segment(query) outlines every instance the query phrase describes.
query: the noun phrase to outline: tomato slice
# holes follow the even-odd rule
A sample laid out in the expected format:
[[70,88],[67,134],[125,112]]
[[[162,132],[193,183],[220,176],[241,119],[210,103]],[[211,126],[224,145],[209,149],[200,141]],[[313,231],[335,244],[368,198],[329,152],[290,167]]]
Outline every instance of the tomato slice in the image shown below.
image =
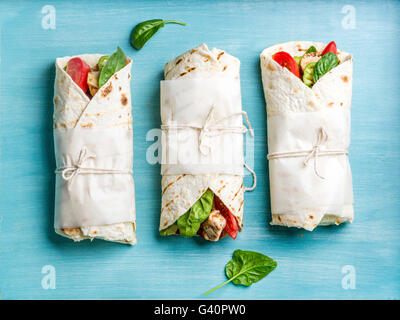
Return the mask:
[[236,218],[229,210],[227,210],[227,214],[225,217],[225,218],[227,222],[225,229],[225,231],[233,238],[231,239],[236,239],[238,232],[238,226]]
[[291,72],[297,77],[300,77],[300,73],[298,65],[294,59],[289,53],[282,51],[276,53],[272,56],[273,60],[277,62],[281,66],[286,68]]
[[226,233],[234,239],[236,239],[238,232],[238,226],[236,218],[216,195],[214,195],[214,205],[215,209],[220,211],[220,212],[224,217],[226,221],[226,225],[225,229]]
[[67,64],[66,70],[67,74],[69,74],[72,79],[85,93],[88,89],[87,78],[90,71],[90,68],[88,64],[81,59],[77,57],[70,59]]
[[325,54],[329,52],[331,52],[337,54],[337,50],[336,43],[333,41],[331,41],[325,48],[322,53],[321,55],[323,56]]

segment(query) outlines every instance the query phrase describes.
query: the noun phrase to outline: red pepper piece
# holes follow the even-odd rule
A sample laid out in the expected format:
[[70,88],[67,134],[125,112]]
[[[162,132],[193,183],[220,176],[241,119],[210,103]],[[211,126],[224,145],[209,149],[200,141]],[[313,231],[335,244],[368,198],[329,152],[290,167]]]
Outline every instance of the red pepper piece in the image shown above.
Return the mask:
[[66,70],[67,74],[69,74],[72,79],[85,93],[88,89],[87,78],[90,71],[90,68],[88,64],[81,59],[77,57],[76,57],[74,58],[73,58],[68,61]]
[[225,205],[220,199],[218,196],[214,195],[214,206],[216,210],[219,210],[226,220],[226,225],[225,229],[226,233],[234,239],[236,239],[238,232],[238,224],[236,218],[229,210]]

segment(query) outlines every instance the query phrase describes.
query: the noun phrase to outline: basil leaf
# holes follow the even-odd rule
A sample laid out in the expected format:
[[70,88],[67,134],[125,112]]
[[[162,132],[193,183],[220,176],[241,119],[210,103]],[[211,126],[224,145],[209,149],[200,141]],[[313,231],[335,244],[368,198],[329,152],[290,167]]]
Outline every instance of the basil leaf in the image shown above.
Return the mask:
[[121,69],[127,64],[126,57],[124,53],[121,49],[122,48],[118,47],[117,51],[112,54],[107,60],[105,64],[101,70],[99,78],[99,88],[100,88],[112,77],[114,73],[118,72]]
[[317,62],[314,68],[314,71],[313,76],[314,82],[316,82],[324,75],[339,64],[339,62],[338,58],[335,53],[329,52],[328,52]]
[[176,234],[176,233],[178,229],[178,227],[176,223],[175,223],[171,225],[165,229],[161,230],[160,233],[161,236],[167,236]]
[[131,37],[131,44],[135,49],[140,50],[144,45],[160,28],[164,27],[164,25],[168,23],[172,23],[179,24],[185,26],[186,24],[182,22],[169,20],[157,19],[151,19],[153,20],[148,20],[140,23],[136,25],[132,32]]
[[304,53],[307,54],[314,52],[317,52],[317,48],[316,50],[315,46],[310,46],[306,52]]
[[219,288],[232,281],[234,284],[239,285],[249,286],[252,284],[261,280],[276,268],[277,262],[271,258],[263,254],[257,252],[251,251],[235,250],[233,254],[232,260],[227,263],[225,270],[226,276],[230,279],[218,286],[206,292],[205,295],[209,294]]
[[211,211],[213,202],[214,194],[211,190],[207,190],[201,197],[190,209],[190,210],[183,215],[177,220],[177,224],[179,229],[180,234],[185,237],[192,237],[197,234],[201,224],[203,222],[207,219]]

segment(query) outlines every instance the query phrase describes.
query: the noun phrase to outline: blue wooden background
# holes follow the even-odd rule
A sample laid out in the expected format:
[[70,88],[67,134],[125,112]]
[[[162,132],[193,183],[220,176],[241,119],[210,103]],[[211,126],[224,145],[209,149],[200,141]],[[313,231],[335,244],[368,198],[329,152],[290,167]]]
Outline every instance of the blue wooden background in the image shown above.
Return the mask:
[[[228,285],[204,298],[265,299],[309,298],[314,299],[400,299],[400,138],[400,69],[400,3],[395,1],[178,1],[48,1],[15,1],[0,2],[0,70],[1,74],[0,119],[1,152],[0,158],[0,294],[2,299],[111,298],[203,298],[202,293],[224,281],[224,267],[235,249],[255,250],[266,254],[278,260],[278,268],[266,278],[249,288]],[[254,158],[259,184],[254,192],[245,194],[245,229],[235,241],[227,238],[215,244],[196,239],[162,238],[158,235],[160,204],[160,167],[146,162],[146,150],[154,141],[146,141],[147,131],[160,126],[159,107],[159,86],[164,62],[203,42],[224,49],[241,60],[241,76],[243,103],[255,128]],[[352,117],[352,141],[350,158],[354,177],[355,207],[355,222],[351,225],[320,228],[313,232],[269,226],[270,211],[266,148],[266,114],[259,67],[259,54],[265,47],[290,40],[335,41],[341,49],[352,52],[355,60]],[[133,97],[136,200],[137,206],[138,244],[134,247],[101,241],[74,243],[55,234],[53,229],[54,167],[52,132],[52,104],[55,57],[84,53],[112,53],[118,45],[133,59]],[[177,19],[187,22],[188,26],[166,25],[139,53],[129,46],[131,28],[141,21],[154,18]],[[56,10],[56,29],[43,30],[41,9],[46,5],[53,5]],[[56,273],[56,289],[42,289],[42,268],[46,265],[54,266]],[[356,289],[344,289],[342,268],[347,265],[354,266],[356,273]],[[342,8],[351,4],[355,10],[355,28],[348,30]],[[249,175],[245,182],[251,183]]]

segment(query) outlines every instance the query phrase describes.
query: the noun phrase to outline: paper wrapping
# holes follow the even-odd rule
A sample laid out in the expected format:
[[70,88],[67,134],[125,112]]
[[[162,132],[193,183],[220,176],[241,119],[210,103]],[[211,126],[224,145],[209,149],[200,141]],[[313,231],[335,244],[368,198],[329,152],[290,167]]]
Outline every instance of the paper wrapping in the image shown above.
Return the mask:
[[[243,224],[243,205],[244,199],[243,176],[239,175],[212,173],[206,174],[164,174],[162,177],[162,203],[160,223],[159,229],[162,230],[174,223],[178,218],[189,210],[208,188],[212,190],[223,202],[236,218],[241,231]],[[164,68],[165,80],[186,79],[225,79],[228,81],[239,80],[240,76],[240,63],[238,59],[221,50],[215,48],[210,51],[204,43],[167,63]]]
[[161,121],[165,128],[163,138],[163,148],[161,174],[166,175],[171,174],[175,175],[184,174],[204,174],[217,173],[231,175],[243,175],[243,134],[245,129],[242,119],[242,109],[240,89],[240,81],[236,79],[211,78],[213,79],[191,79],[169,80],[161,81]]
[[[55,218],[55,229],[57,233],[77,241],[96,238],[118,242],[132,244],[136,244],[135,217],[134,184],[132,174],[127,172],[132,171],[133,159],[131,99],[130,88],[131,62],[112,76],[104,86],[90,100],[63,69],[67,63],[72,57],[56,58],[56,75],[54,91],[54,126],[55,152],[57,168],[70,167],[76,164],[81,150],[86,147],[88,154],[94,154],[96,158],[89,158],[81,167],[113,170],[113,173],[78,173],[70,181],[65,181],[59,171],[56,175]],[[75,56],[84,60],[91,68],[95,67],[102,54],[88,54]]]
[[321,155],[316,159],[312,156],[307,166],[304,165],[304,160],[317,143],[319,130],[323,127],[328,139],[319,147],[321,152],[328,150],[348,150],[350,142],[350,110],[351,106],[353,61],[351,54],[338,50],[338,56],[341,63],[325,75],[310,88],[286,69],[282,67],[272,59],[272,55],[279,51],[285,51],[294,56],[301,56],[313,44],[320,52],[327,46],[323,43],[300,41],[279,44],[266,49],[261,53],[261,67],[264,92],[267,105],[268,154],[307,151],[305,156],[271,159],[269,161],[272,220],[270,224],[303,228],[310,231],[319,225],[339,224],[353,221],[353,197],[351,172],[347,154]]

